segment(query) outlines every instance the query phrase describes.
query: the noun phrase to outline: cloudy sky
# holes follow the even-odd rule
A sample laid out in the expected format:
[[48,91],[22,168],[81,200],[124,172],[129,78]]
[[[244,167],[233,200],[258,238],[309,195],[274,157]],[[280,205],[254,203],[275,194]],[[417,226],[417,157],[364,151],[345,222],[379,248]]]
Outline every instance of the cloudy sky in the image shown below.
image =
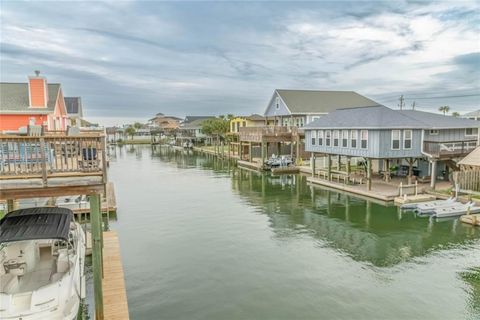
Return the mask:
[[246,114],[263,111],[275,88],[334,90],[354,90],[390,107],[397,107],[400,94],[405,95],[407,107],[414,101],[424,110],[435,110],[442,105],[449,105],[453,111],[463,112],[478,109],[480,104],[480,2],[445,2],[393,2],[257,2],[172,2],[142,1],[78,2],[10,2],[2,0],[0,45],[1,63],[1,82],[24,82],[37,68],[52,82],[61,82],[66,96],[82,96],[88,118],[108,125],[146,119],[158,112],[180,116],[235,113]]

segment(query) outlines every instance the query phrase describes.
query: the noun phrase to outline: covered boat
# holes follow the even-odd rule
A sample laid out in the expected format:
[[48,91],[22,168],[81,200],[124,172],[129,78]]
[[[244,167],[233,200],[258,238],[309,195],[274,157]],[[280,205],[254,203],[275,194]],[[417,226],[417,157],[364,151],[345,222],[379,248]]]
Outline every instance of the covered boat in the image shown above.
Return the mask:
[[84,262],[85,256],[85,235],[80,225],[74,221],[72,211],[66,208],[42,207],[17,210],[9,213],[0,220],[0,319],[20,319],[24,320],[37,319],[75,319],[78,313],[81,298],[85,296]]

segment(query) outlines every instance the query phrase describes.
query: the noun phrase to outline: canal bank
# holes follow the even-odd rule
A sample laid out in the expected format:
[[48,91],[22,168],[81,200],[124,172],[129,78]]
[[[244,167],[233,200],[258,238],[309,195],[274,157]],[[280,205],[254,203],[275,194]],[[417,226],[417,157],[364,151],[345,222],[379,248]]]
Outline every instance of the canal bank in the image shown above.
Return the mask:
[[[116,183],[117,201],[122,214],[112,225],[120,237],[131,319],[151,319],[159,315],[171,319],[315,319],[321,318],[422,319],[475,319],[480,313],[475,304],[478,299],[475,268],[480,266],[479,229],[451,220],[436,222],[400,212],[396,208],[332,190],[309,186],[302,175],[276,176],[238,169],[231,162],[189,151],[145,146],[117,148],[111,161],[110,176]],[[136,172],[133,181],[130,172]]]

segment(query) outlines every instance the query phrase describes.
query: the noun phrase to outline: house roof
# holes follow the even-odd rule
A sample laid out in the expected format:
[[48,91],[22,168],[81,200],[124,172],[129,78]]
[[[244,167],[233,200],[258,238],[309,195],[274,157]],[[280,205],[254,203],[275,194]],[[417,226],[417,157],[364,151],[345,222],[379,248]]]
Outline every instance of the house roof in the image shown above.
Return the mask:
[[214,116],[186,116],[184,120],[183,118],[183,124],[185,124],[198,120],[205,119],[214,118]]
[[480,109],[478,110],[466,113],[463,115],[461,116],[464,117],[480,117]]
[[190,121],[188,122],[184,122],[182,126],[179,127],[179,129],[198,129],[202,128],[202,125],[205,120],[216,118],[212,116],[207,117],[201,116],[195,116],[189,119]]
[[83,116],[83,109],[81,99],[80,97],[66,97],[64,98],[66,107],[68,115],[77,115],[81,117]]
[[255,121],[264,121],[265,119],[265,117],[261,115],[257,114],[253,114],[244,118],[248,119],[246,120]]
[[45,113],[50,113],[54,111],[58,95],[60,88],[60,84],[56,83],[48,84],[48,99],[47,108],[30,108],[29,103],[28,83],[0,83],[0,113],[30,113],[34,114]]
[[411,110],[394,110],[384,106],[380,106],[340,109],[330,113],[306,125],[305,128],[328,128],[351,129],[432,129],[467,128],[474,128],[479,126],[477,121],[419,111]]
[[276,91],[285,103],[292,114],[319,113],[328,113],[341,108],[363,107],[380,105],[378,103],[359,94],[353,91],[325,91],[303,90],[293,90],[277,89]]
[[473,128],[480,127],[480,124],[476,121],[468,119],[461,118],[440,114],[414,110],[396,110],[399,112],[409,117],[419,121],[425,124],[427,126],[424,128],[435,129],[446,129],[469,128]]
[[462,165],[475,166],[480,167],[480,147],[478,147],[471,152],[464,158],[460,161],[459,160],[458,165]]

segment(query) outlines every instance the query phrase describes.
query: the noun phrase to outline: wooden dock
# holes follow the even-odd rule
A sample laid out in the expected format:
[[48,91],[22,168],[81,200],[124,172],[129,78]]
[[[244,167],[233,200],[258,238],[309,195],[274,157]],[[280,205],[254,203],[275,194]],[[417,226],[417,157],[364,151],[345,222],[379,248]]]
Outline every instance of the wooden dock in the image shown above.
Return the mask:
[[[116,213],[117,208],[115,192],[114,185],[112,182],[107,182],[106,185],[106,197],[102,202],[101,207],[101,211],[103,214],[112,213]],[[75,215],[79,215],[82,219],[82,216],[90,213],[90,207],[88,206],[82,206],[84,207],[75,208],[71,208],[71,209]]]
[[103,233],[104,246],[103,251],[103,258],[104,276],[102,281],[103,293],[104,315],[104,320],[122,320],[129,319],[129,315],[123,268],[120,251],[120,246],[118,236],[115,231],[108,231]]

